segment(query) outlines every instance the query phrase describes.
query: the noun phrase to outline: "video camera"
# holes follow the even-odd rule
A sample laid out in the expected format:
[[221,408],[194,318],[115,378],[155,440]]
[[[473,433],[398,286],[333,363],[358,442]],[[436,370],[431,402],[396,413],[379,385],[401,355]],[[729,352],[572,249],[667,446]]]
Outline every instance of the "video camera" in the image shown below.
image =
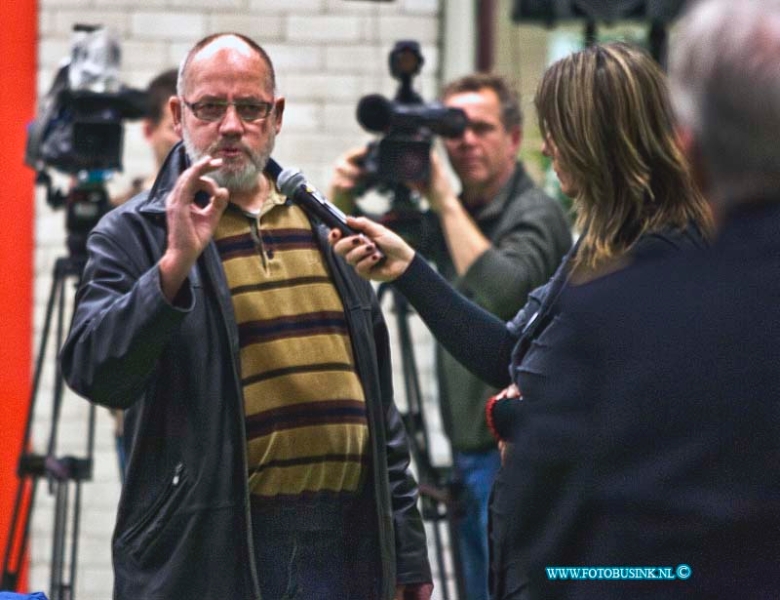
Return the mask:
[[[146,92],[122,86],[118,78],[121,53],[118,42],[109,31],[100,26],[78,24],[73,27],[74,32],[71,55],[59,69],[34,121],[29,127],[24,163],[36,170],[36,184],[45,185],[48,203],[55,209],[67,205],[66,226],[68,233],[67,245],[72,255],[80,256],[85,253],[86,236],[102,216],[110,210],[110,202],[104,184],[114,170],[122,170],[122,154],[124,134],[123,120],[139,119],[148,113]],[[54,189],[48,167],[71,176],[72,187],[66,194]]]
[[394,205],[403,207],[410,194],[405,182],[427,181],[430,174],[430,153],[433,136],[456,137],[462,134],[467,124],[467,117],[461,109],[448,108],[437,102],[426,104],[412,88],[412,80],[420,71],[424,61],[417,41],[398,41],[389,55],[389,66],[391,75],[400,81],[394,100],[390,101],[378,94],[365,95],[358,103],[357,120],[366,131],[385,134],[379,140],[369,144],[363,164],[367,177],[355,192],[359,196],[374,186],[381,190],[394,192]]

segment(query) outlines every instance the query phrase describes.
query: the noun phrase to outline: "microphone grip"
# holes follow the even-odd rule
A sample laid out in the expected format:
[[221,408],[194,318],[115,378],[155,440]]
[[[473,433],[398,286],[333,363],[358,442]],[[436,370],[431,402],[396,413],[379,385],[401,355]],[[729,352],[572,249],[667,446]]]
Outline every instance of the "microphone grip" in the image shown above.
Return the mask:
[[[346,215],[309,184],[301,172],[294,169],[282,169],[276,161],[269,158],[264,171],[276,182],[279,189],[284,195],[291,199],[307,212],[313,215],[330,228],[339,229],[345,236],[362,235],[361,233],[351,228],[346,221]],[[379,249],[378,251],[384,260],[384,255]]]
[[304,184],[301,184],[295,189],[293,194],[284,194],[290,197],[306,211],[314,215],[327,226],[330,228],[338,228],[345,236],[359,235],[359,233],[347,225],[346,220],[346,216],[337,208],[333,204],[319,202],[311,196]]
[[[275,179],[278,187],[281,192],[308,212],[316,217],[330,228],[337,228],[346,235],[357,235],[358,233],[346,224],[346,215],[330,202],[308,183],[300,171],[293,169],[280,169]],[[270,169],[266,167],[266,173],[272,176],[279,164],[274,162]],[[273,159],[268,159],[270,164]]]

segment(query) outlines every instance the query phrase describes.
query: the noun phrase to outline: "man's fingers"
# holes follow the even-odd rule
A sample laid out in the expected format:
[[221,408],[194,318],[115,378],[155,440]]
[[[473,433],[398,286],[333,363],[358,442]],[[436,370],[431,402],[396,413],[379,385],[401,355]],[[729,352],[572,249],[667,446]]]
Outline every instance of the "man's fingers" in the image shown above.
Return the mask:
[[222,166],[223,161],[221,158],[215,159],[207,155],[194,162],[179,178],[174,189],[171,200],[186,203],[192,203],[196,201],[195,195],[202,191],[206,193],[211,197],[217,188],[216,183],[205,177],[206,174],[217,169]]
[[348,161],[340,164],[340,173],[342,176],[342,181],[353,186],[358,178],[363,175],[363,168],[355,163]]
[[212,203],[212,207],[220,213],[224,210],[228,203],[229,197],[229,193],[227,189],[223,187],[219,187],[213,196]]
[[198,191],[202,191],[208,194],[210,197],[216,195],[217,191],[225,188],[221,188],[211,177],[205,175],[200,177],[197,182],[197,187]]
[[335,164],[332,187],[343,190],[349,190],[353,188],[359,178],[364,174],[364,169],[361,164],[368,149],[364,147],[351,150],[341,157]]
[[185,189],[195,190],[202,189],[201,184],[205,175],[221,167],[223,163],[223,159],[219,158],[213,158],[207,154],[196,161],[180,176],[179,180],[183,185]]
[[207,176],[201,176],[197,183],[197,190],[194,195],[195,200],[193,208],[204,210],[214,208],[221,211],[227,203],[229,198],[229,191],[225,188],[220,186],[211,178]]
[[363,159],[366,155],[368,151],[368,146],[363,146],[352,149],[346,153],[344,157],[347,162],[354,164],[359,161]]
[[204,174],[217,169],[223,165],[223,158],[213,158],[209,155],[205,155],[191,165],[190,169],[198,177]]

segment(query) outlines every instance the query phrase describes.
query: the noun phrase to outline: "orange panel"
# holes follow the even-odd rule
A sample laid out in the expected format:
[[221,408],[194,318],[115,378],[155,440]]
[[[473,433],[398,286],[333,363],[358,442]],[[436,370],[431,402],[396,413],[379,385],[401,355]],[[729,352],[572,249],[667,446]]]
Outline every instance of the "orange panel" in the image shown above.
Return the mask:
[[0,2],[0,21],[3,31],[0,37],[0,56],[4,56],[0,70],[0,121],[3,125],[0,140],[0,169],[3,179],[0,203],[1,222],[0,229],[0,385],[0,428],[4,450],[0,454],[0,555],[4,556],[17,486],[16,468],[23,437],[31,386],[33,255],[34,214],[34,172],[23,164],[27,124],[34,118],[36,90],[37,4],[34,0]]

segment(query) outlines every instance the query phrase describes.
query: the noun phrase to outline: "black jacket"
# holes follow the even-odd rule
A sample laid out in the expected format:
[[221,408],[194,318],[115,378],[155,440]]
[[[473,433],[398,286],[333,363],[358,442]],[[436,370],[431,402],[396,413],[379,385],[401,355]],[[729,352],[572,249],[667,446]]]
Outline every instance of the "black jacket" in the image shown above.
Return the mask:
[[[661,260],[644,262],[569,290],[562,298],[561,314],[569,314],[572,327],[559,338],[560,370],[577,361],[582,377],[562,380],[558,397],[530,406],[517,438],[507,493],[523,509],[516,538],[518,555],[527,556],[534,598],[665,599],[776,598],[780,589],[780,484],[776,466],[780,463],[780,366],[778,305],[780,300],[780,202],[772,205],[744,207],[729,215],[710,250],[681,252]],[[664,567],[671,581],[550,580],[546,566]]]
[[[181,145],[171,153],[150,193],[141,195],[107,214],[88,236],[88,255],[71,330],[60,357],[65,380],[78,394],[106,407],[127,408],[128,466],[113,538],[115,599],[260,599],[250,531],[243,401],[239,372],[239,346],[231,299],[215,244],[206,247],[173,305],[162,296],[157,265],[166,245],[165,198],[188,163]],[[325,229],[314,227],[344,306],[358,372],[365,392],[371,438],[372,478],[382,561],[383,597],[392,598],[395,584],[431,581],[423,524],[417,508],[417,486],[409,471],[409,454],[404,428],[394,403],[387,329],[372,288],[331,252],[325,241]]]
[[[528,592],[527,539],[555,537],[566,515],[559,515],[560,521],[541,524],[539,515],[551,511],[557,502],[550,490],[558,491],[554,484],[560,480],[560,466],[554,462],[556,446],[549,441],[530,443],[525,427],[529,415],[544,414],[540,422],[544,425],[556,417],[562,422],[560,427],[549,427],[548,436],[566,450],[573,439],[573,431],[560,407],[566,400],[578,408],[585,405],[589,369],[585,367],[587,353],[571,351],[560,342],[569,338],[569,319],[559,302],[573,286],[567,285],[569,262],[567,258],[548,284],[532,292],[524,308],[507,324],[458,294],[417,255],[403,275],[394,283],[416,309],[440,343],[478,376],[498,387],[515,381],[523,392],[525,400],[507,400],[495,404],[492,419],[500,433],[516,442],[493,484],[490,514],[491,528],[491,590],[496,599],[525,598]],[[704,240],[696,228],[692,226],[683,231],[671,230],[647,234],[632,248],[631,255],[635,263],[652,263],[674,254],[704,246]],[[524,486],[517,483],[530,477],[526,461],[513,459],[519,447],[545,465],[533,473],[541,484]],[[549,492],[538,497],[528,496],[540,490]]]

